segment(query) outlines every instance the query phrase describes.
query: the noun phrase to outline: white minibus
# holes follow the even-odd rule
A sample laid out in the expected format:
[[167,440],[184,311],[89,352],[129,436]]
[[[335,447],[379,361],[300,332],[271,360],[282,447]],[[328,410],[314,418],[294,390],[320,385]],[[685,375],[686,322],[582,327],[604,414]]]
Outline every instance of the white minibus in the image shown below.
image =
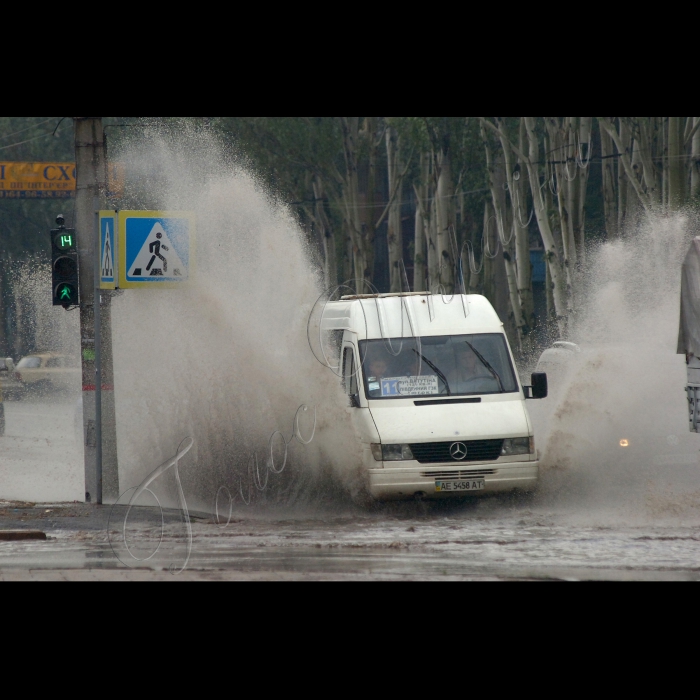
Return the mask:
[[547,398],[547,376],[535,373],[532,386],[522,387],[503,325],[494,309],[485,297],[460,295],[446,297],[413,292],[409,294],[349,296],[325,305],[321,326],[340,353],[340,366],[349,404],[347,409],[362,452],[369,493],[377,500],[440,499],[514,490],[535,490],[539,477],[539,466],[532,426],[524,400]]

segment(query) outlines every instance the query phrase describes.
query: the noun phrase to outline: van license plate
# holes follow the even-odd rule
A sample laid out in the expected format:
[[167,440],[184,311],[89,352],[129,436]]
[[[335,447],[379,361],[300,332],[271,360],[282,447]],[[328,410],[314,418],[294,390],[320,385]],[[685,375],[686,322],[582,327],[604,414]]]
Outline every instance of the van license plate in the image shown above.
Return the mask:
[[486,482],[482,479],[477,480],[459,481],[436,481],[436,493],[442,493],[464,492],[483,491],[486,489]]

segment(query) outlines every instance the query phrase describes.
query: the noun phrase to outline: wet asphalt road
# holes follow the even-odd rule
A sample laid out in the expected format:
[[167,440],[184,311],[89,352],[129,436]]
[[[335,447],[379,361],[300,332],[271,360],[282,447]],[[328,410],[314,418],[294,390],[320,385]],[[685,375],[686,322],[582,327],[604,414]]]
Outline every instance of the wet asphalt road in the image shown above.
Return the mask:
[[[284,509],[236,506],[230,523],[219,525],[209,513],[193,514],[190,533],[179,512],[139,508],[133,512],[124,528],[126,509],[52,502],[78,500],[82,494],[82,459],[73,433],[74,403],[7,403],[8,436],[0,440],[0,530],[42,530],[49,536],[47,541],[14,543],[0,541],[0,581],[22,580],[538,580],[700,580],[700,469],[696,466],[654,464],[647,472],[611,459],[576,470],[545,475],[540,493],[532,498],[496,497],[451,504],[399,504],[366,508],[340,503]],[[17,501],[45,499],[47,503],[31,504]]]
[[401,511],[394,508],[377,512],[318,513],[313,517],[290,513],[285,516],[237,513],[225,528],[205,513],[192,516],[192,540],[179,512],[168,511],[161,520],[160,510],[143,508],[132,514],[124,530],[125,509],[89,506],[34,506],[11,504],[0,506],[2,529],[41,529],[50,536],[46,542],[0,543],[0,581],[21,580],[430,580],[459,581],[558,580],[569,581],[606,580],[700,580],[700,528],[673,524],[646,526],[573,525],[567,515],[537,512],[526,503],[494,501],[437,510],[411,504]]

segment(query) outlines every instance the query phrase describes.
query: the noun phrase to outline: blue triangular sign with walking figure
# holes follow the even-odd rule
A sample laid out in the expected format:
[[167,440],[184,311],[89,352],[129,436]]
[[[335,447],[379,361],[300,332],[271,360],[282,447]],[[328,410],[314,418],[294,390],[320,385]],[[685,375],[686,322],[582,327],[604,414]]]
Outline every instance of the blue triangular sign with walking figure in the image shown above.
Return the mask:
[[129,278],[152,278],[156,277],[177,278],[187,278],[188,270],[181,260],[167,233],[161,223],[157,222],[153,227],[142,247],[129,269],[128,274]]

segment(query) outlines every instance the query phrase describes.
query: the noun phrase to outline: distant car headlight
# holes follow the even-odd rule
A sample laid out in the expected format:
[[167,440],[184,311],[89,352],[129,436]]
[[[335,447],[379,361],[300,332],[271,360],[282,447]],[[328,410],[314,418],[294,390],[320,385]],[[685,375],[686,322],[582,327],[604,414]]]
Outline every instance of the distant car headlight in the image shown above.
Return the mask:
[[534,438],[530,437],[526,438],[509,439],[505,440],[502,452],[502,456],[518,456],[535,454],[535,443]]
[[404,461],[413,461],[415,458],[409,445],[384,445],[372,444],[372,450],[375,461],[395,462]]

